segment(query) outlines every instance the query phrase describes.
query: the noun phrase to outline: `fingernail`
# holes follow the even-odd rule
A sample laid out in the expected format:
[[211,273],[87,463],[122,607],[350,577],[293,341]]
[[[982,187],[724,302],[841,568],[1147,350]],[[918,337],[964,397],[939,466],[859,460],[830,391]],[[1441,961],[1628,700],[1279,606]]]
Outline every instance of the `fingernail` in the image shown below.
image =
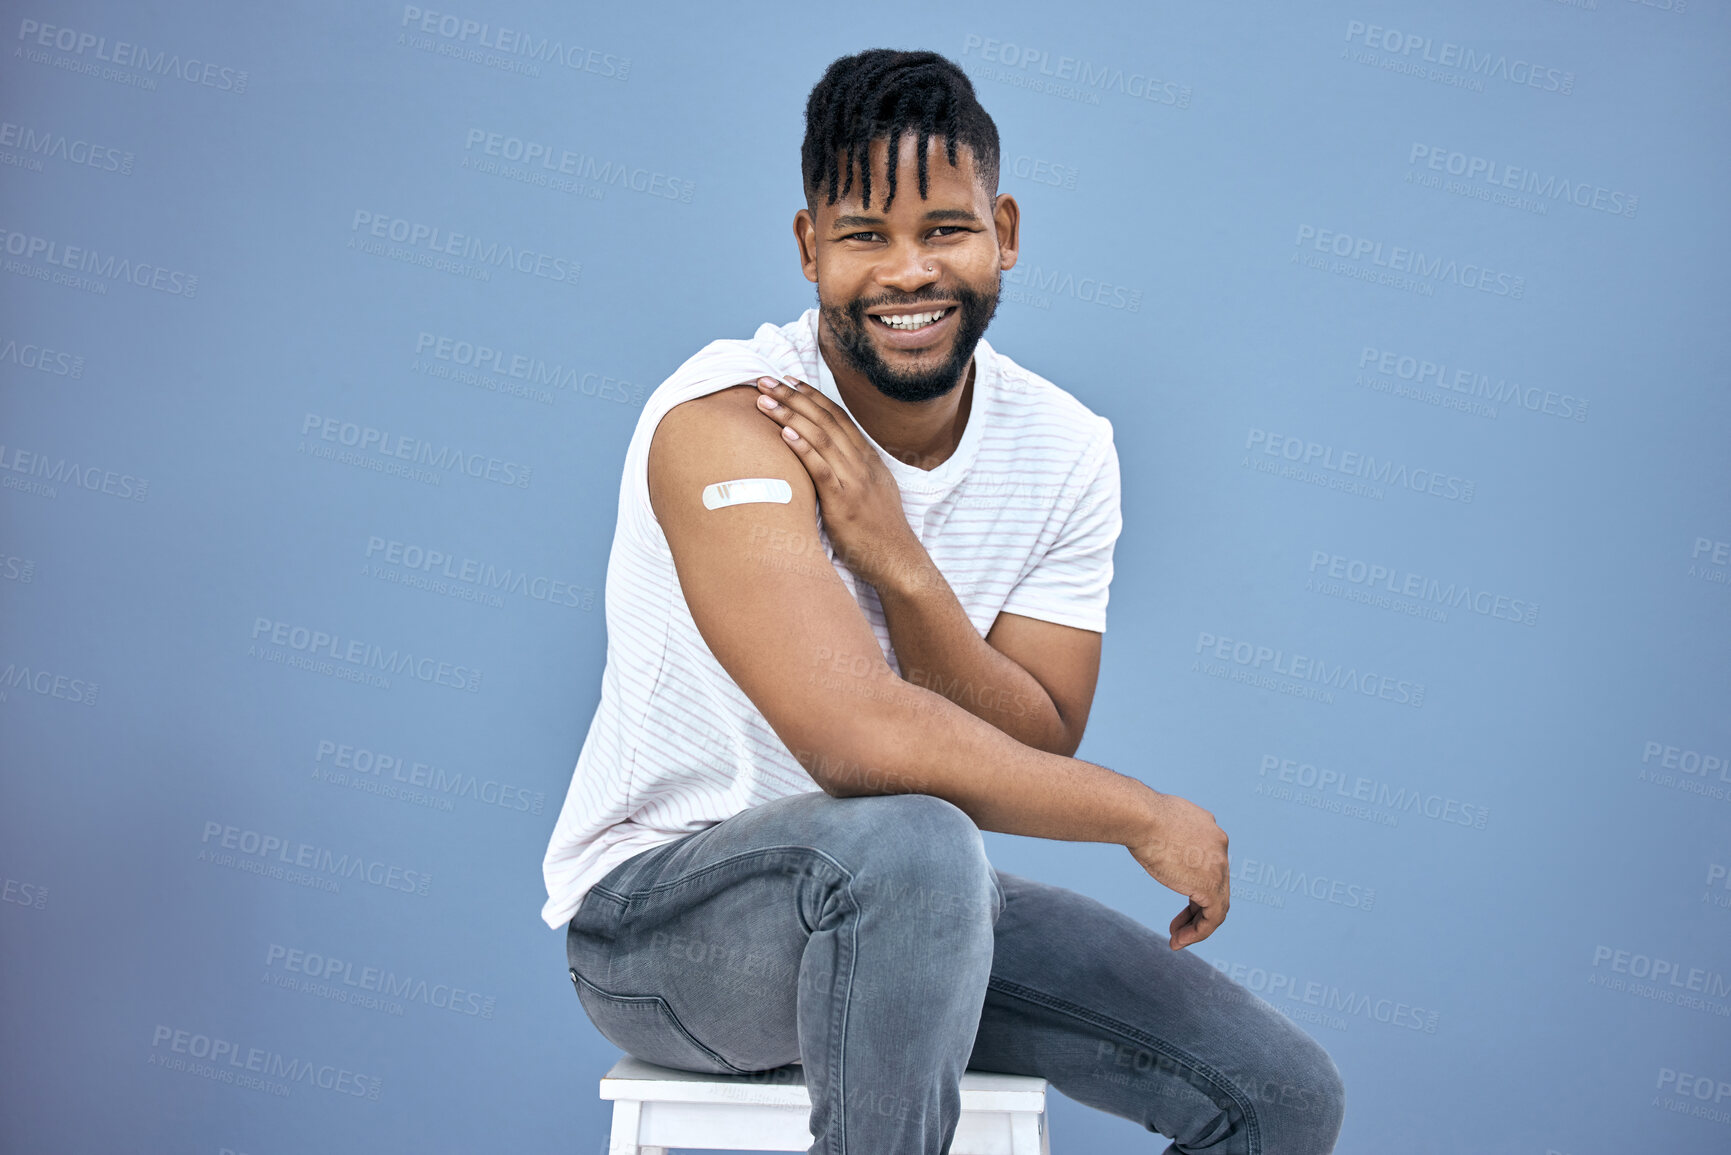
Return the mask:
[[779,403],[767,395],[760,395],[758,402],[759,407],[766,410],[773,410],[779,408]]
[[799,439],[797,432],[790,426],[783,426],[782,433],[785,438],[790,441],[795,441]]

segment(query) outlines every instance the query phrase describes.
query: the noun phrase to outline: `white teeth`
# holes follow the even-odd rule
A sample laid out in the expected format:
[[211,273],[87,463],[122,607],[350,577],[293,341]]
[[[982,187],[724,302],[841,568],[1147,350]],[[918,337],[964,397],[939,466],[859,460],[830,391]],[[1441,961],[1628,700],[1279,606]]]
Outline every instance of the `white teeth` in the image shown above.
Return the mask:
[[905,315],[892,317],[878,314],[879,321],[891,327],[903,330],[911,330],[923,327],[935,321],[943,316],[945,310],[938,310],[933,312]]

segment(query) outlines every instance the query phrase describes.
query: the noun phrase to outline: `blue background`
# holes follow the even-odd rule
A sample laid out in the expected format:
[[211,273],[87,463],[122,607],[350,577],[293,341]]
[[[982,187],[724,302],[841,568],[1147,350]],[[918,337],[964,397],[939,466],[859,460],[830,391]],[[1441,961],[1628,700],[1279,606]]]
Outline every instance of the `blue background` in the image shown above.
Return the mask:
[[[1726,290],[1728,18],[1724,4],[1660,0],[1052,5],[678,6],[39,3],[16,6],[4,29],[0,109],[0,767],[0,1146],[10,1151],[604,1151],[607,1116],[594,1082],[615,1057],[572,997],[560,935],[539,922],[541,857],[595,703],[606,638],[600,598],[623,451],[646,393],[703,343],[790,320],[813,302],[791,238],[805,97],[831,58],[874,45],[938,49],[966,67],[1003,137],[1003,189],[1023,203],[1023,250],[989,339],[1114,421],[1125,502],[1100,689],[1082,754],[1212,809],[1233,840],[1233,916],[1197,951],[1290,1013],[1334,1054],[1349,1088],[1341,1152],[1721,1152],[1731,1141],[1731,720]],[[1180,904],[1115,848],[989,836],[997,865],[1091,893],[1162,929]],[[1162,1150],[1163,1139],[1053,1096],[1054,1151]],[[1379,677],[1369,695],[1270,672],[1299,654]],[[571,65],[483,47],[465,19],[564,44]],[[486,154],[488,134],[575,154],[568,178]],[[414,226],[478,240],[483,256],[443,268]],[[351,642],[416,659],[396,672],[344,660]],[[1395,465],[1382,484],[1333,469],[1349,451]]]

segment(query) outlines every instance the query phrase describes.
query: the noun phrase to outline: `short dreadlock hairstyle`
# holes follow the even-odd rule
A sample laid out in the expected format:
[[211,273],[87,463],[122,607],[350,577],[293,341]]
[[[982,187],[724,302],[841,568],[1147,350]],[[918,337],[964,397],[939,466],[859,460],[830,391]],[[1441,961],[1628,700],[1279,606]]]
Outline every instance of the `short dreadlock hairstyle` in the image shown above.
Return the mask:
[[958,165],[957,144],[971,148],[979,178],[995,196],[998,185],[1000,149],[996,125],[979,103],[970,80],[958,65],[934,52],[872,49],[834,60],[809,95],[801,157],[803,178],[808,205],[816,206],[818,194],[827,188],[827,203],[833,204],[852,189],[856,166],[860,177],[862,203],[871,206],[870,144],[877,139],[888,137],[887,188],[883,201],[886,211],[896,192],[899,139],[904,132],[917,132],[918,188],[922,199],[928,194],[928,138],[944,136],[948,163]]

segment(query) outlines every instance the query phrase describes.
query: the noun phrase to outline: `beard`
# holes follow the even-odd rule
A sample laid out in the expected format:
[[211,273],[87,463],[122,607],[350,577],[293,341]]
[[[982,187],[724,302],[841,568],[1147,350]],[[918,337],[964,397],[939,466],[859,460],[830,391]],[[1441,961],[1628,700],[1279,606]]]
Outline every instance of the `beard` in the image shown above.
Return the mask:
[[[960,383],[978,342],[995,314],[1000,295],[1002,275],[1000,271],[989,295],[958,283],[953,293],[942,293],[935,287],[911,298],[874,301],[856,299],[841,306],[826,306],[819,297],[820,314],[829,327],[837,348],[850,366],[864,376],[879,392],[896,401],[924,402],[944,395]],[[950,355],[929,369],[904,371],[892,368],[880,355],[865,327],[881,323],[870,319],[865,311],[870,307],[933,304],[949,299],[956,300],[957,324]]]

